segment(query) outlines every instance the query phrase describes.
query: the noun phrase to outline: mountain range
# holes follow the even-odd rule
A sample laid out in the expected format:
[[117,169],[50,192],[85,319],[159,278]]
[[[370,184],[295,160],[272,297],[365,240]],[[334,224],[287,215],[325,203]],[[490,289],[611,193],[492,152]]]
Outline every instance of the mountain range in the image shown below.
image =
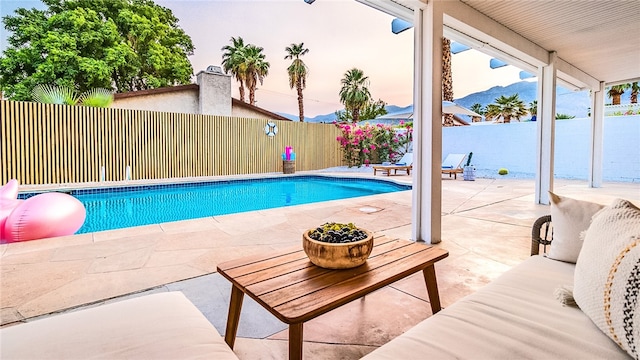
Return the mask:
[[[527,105],[537,98],[537,82],[521,81],[505,86],[496,86],[484,91],[474,93],[454,100],[458,104],[464,107],[469,108],[476,103],[480,104],[484,107],[489,104],[494,103],[496,98],[503,96],[510,96],[517,93],[522,101]],[[556,113],[569,115],[578,118],[587,117],[590,105],[589,91],[573,91],[558,86],[556,100]],[[311,117],[305,117],[305,122],[318,123],[330,123],[334,121],[336,116],[333,113]],[[413,112],[413,105],[402,107],[395,105],[386,105],[387,114]],[[283,116],[295,121],[299,120],[297,114],[277,113]],[[623,100],[630,95],[626,91],[623,95]]]

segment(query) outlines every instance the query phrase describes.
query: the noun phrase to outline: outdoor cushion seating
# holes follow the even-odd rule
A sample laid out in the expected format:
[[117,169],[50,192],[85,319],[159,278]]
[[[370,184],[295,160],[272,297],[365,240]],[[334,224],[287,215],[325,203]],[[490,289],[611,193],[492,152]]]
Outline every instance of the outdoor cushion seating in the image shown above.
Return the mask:
[[213,326],[193,304],[180,292],[166,292],[138,297],[118,302],[49,317],[0,329],[0,354],[3,359],[198,359],[238,359]]
[[389,176],[392,170],[396,175],[398,170],[402,171],[406,171],[407,175],[410,175],[410,171],[412,170],[413,158],[413,153],[405,153],[399,161],[394,164],[388,164],[372,165],[374,172],[374,177],[377,173],[377,171],[382,171],[380,172],[385,173]]
[[449,154],[442,163],[442,174],[449,174],[449,178],[453,173],[454,179],[457,179],[457,173],[462,173],[463,171],[462,164],[465,158],[466,158],[466,154]]
[[[564,217],[551,225],[551,216],[542,217],[533,225],[532,256],[478,291],[458,301],[413,327],[403,334],[365,356],[366,360],[387,359],[637,359],[640,348],[640,327],[638,305],[632,301],[637,298],[637,264],[640,260],[640,248],[638,238],[640,231],[640,211],[629,202],[619,199],[593,216],[593,220],[583,232],[584,243],[576,264],[539,255],[540,244],[553,247],[551,240],[554,228],[567,226],[572,216],[582,217],[581,203],[575,202],[574,214],[564,211]],[[568,234],[574,225],[570,223],[569,228],[558,232]],[[569,303],[574,297],[578,307]],[[565,241],[581,241],[574,237]],[[611,273],[612,267],[618,270]]]

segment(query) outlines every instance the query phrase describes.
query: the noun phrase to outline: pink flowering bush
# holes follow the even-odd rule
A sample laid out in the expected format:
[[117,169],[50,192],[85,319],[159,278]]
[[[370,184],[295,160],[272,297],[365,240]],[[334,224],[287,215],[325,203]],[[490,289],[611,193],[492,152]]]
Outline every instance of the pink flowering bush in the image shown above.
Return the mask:
[[367,123],[363,126],[355,124],[335,124],[343,133],[336,138],[343,150],[344,160],[349,167],[355,166],[359,167],[363,165],[367,166],[372,163],[393,162],[400,158],[403,153],[406,152],[406,148],[412,140],[412,131],[411,127],[405,127],[398,131],[391,126],[379,124],[375,125],[371,125]]

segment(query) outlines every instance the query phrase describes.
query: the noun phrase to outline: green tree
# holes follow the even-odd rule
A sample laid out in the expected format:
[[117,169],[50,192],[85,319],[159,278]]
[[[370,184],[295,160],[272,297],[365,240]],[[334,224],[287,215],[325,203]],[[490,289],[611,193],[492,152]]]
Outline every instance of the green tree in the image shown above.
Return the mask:
[[345,104],[345,110],[351,113],[353,122],[357,123],[360,119],[360,112],[365,105],[370,102],[371,96],[368,88],[369,84],[369,80],[367,76],[366,77],[361,69],[353,68],[346,72],[341,80],[342,87],[339,93],[341,103]]
[[501,117],[503,123],[510,123],[512,119],[519,120],[521,116],[527,115],[527,109],[523,102],[517,93],[508,97],[503,95],[495,99],[495,103],[487,105],[486,117],[498,120],[499,122]]
[[633,82],[630,87],[631,89],[631,94],[630,101],[632,104],[636,104],[638,101],[638,94],[640,91],[640,87],[638,82]]
[[576,117],[575,116],[566,114],[558,113],[557,112],[555,119],[556,117],[556,120],[572,119]]
[[224,52],[222,56],[222,64],[225,71],[231,72],[240,84],[240,100],[244,102],[245,86],[249,91],[249,104],[256,105],[255,94],[258,82],[262,84],[265,76],[268,75],[270,64],[264,59],[266,58],[263,52],[264,48],[251,44],[244,44],[244,40],[240,37],[236,38],[231,38],[232,45],[228,45],[222,48]]
[[265,59],[266,58],[263,52],[264,48],[250,44],[245,47],[244,53],[244,64],[240,66],[243,68],[246,75],[245,81],[246,85],[249,90],[249,101],[251,105],[255,105],[256,102],[255,97],[255,93],[258,82],[262,85],[265,76],[267,76],[270,65]]
[[622,85],[617,85],[611,86],[607,92],[607,94],[611,99],[612,97],[612,105],[619,105],[621,102],[621,96],[627,89],[631,87],[631,84],[620,84]]
[[351,112],[344,110],[337,110],[334,114],[335,118],[335,122],[340,123],[349,122],[347,123],[353,122],[353,120]]
[[232,74],[239,83],[239,96],[241,101],[245,103],[245,80],[246,76],[243,65],[244,61],[243,55],[245,48],[244,40],[240,37],[237,38],[233,37],[231,39],[232,45],[228,45],[221,48],[224,52],[222,56],[222,65],[225,71]]
[[30,100],[32,88],[39,84],[53,84],[70,87],[79,92],[95,88],[114,89],[118,92],[140,90],[179,84],[189,83],[193,70],[187,56],[193,54],[193,46],[190,38],[177,24],[178,20],[169,9],[156,5],[152,0],[41,0],[48,8],[44,10],[19,8],[14,15],[3,17],[4,28],[12,33],[8,38],[8,45],[0,60],[0,86],[8,98],[15,100]]
[[[484,115],[485,111],[482,105],[478,103],[474,103],[470,108],[470,110],[478,114],[483,115]],[[472,119],[473,122],[479,122],[481,121],[481,117],[475,116],[473,116]]]
[[537,120],[537,100],[533,100],[533,101],[529,103],[529,110],[528,108],[529,113],[531,116],[533,121]]
[[479,114],[483,115],[484,110],[482,105],[478,103],[475,103],[469,107],[470,110]]
[[529,113],[532,115],[537,115],[537,100],[534,100],[530,102],[528,106],[529,106]]
[[375,119],[379,116],[385,115],[389,112],[385,109],[387,103],[380,99],[376,101],[370,101],[364,106],[360,112],[360,121]]
[[500,112],[500,109],[498,105],[494,104],[488,104],[487,106],[486,104],[485,116],[485,120],[488,121],[496,121],[495,118],[497,118]]
[[299,58],[308,53],[309,49],[304,48],[304,43],[296,44],[291,43],[291,46],[284,48],[287,53],[284,59],[293,59],[292,63],[287,69],[289,80],[290,89],[296,88],[298,97],[299,117],[300,122],[304,122],[303,90],[306,86],[306,79],[308,72],[308,68],[304,62]]
[[[388,113],[385,107],[386,107],[387,103],[380,99],[378,101],[374,101],[370,100],[360,111],[359,117],[359,121],[364,121],[374,119],[380,116],[385,115]],[[334,112],[337,122],[353,122],[353,116],[352,111],[342,110]]]

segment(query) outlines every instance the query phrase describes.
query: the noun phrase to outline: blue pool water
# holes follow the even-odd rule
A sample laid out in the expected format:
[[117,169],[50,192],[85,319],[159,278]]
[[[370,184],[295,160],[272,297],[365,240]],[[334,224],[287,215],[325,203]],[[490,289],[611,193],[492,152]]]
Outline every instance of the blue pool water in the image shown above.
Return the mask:
[[142,186],[134,186],[122,188],[76,190],[69,193],[84,203],[87,213],[87,217],[83,226],[77,233],[84,233],[197,218],[332,200],[378,194],[412,189],[410,185],[401,185],[382,180],[342,178],[315,176],[296,176],[264,179],[221,181],[200,183]]

